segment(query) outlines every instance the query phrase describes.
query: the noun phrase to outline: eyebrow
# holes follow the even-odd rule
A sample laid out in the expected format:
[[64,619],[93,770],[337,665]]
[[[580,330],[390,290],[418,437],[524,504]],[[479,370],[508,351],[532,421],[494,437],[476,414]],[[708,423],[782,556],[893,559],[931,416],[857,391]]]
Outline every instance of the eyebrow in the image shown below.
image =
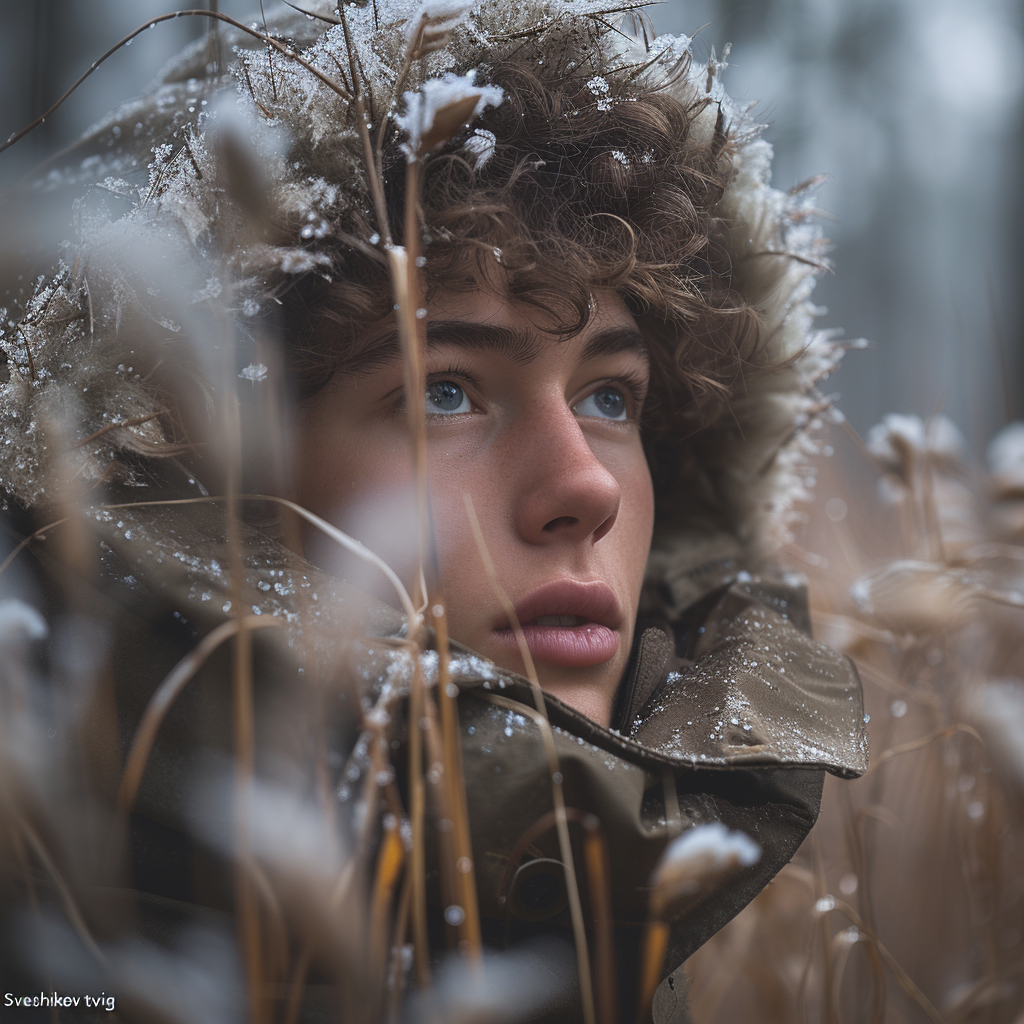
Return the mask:
[[[463,320],[443,320],[427,323],[427,350],[448,346],[473,351],[482,351],[502,356],[519,365],[528,364],[538,357],[546,342],[535,335],[515,328]],[[627,326],[613,326],[598,332],[588,340],[581,356],[585,360],[631,351],[647,360],[648,346],[643,336],[637,329]],[[374,363],[383,362],[398,354],[400,348],[398,330],[392,329],[385,333],[374,348]]]

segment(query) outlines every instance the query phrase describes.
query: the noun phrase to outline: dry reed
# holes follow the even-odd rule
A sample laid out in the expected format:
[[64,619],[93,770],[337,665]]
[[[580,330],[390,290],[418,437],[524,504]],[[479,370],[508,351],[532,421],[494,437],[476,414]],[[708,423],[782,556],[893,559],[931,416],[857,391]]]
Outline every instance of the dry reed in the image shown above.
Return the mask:
[[998,726],[978,708],[999,679],[1010,693],[1024,694],[1024,615],[1018,607],[1024,535],[1004,527],[1023,498],[1019,491],[973,465],[961,445],[949,443],[950,425],[890,417],[863,442],[849,433],[836,439],[838,456],[821,464],[817,506],[786,560],[809,576],[815,634],[853,657],[862,675],[870,718],[871,768],[853,784],[827,779],[819,824],[797,856],[753,903],[688,961],[695,1024],[749,1020],[809,1024],[857,1024],[868,1021],[1015,1024],[1024,1010],[1024,815],[1019,770],[1000,750],[1024,750],[1024,718],[1002,717]]

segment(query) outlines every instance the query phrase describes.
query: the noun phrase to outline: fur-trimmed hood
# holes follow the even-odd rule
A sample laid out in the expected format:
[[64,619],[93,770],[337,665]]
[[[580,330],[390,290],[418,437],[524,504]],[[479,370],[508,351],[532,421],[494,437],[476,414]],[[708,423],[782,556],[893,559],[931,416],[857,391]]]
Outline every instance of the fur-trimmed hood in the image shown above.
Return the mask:
[[[813,222],[809,189],[782,192],[770,186],[771,149],[747,111],[731,101],[720,84],[723,62],[693,63],[689,38],[634,36],[587,3],[486,3],[437,11],[441,46],[403,73],[403,56],[418,7],[397,2],[347,7],[344,27],[325,4],[319,21],[283,8],[267,24],[283,45],[275,51],[236,28],[220,26],[217,52],[199,42],[170,64],[150,95],[115,112],[40,176],[33,189],[55,200],[74,193],[77,240],[69,243],[56,272],[10,308],[2,339],[7,371],[0,396],[0,483],[22,505],[60,505],[61,479],[80,489],[102,481],[139,481],[139,460],[174,452],[178,441],[203,441],[225,379],[223,359],[235,359],[225,378],[242,387],[242,401],[262,409],[282,399],[265,315],[295,283],[310,275],[345,275],[336,255],[339,238],[353,250],[380,245],[361,136],[353,122],[352,85],[344,75],[351,43],[363,76],[363,106],[377,117],[396,117],[404,104],[395,87],[413,89],[429,78],[475,71],[480,85],[498,57],[544,63],[544,55],[571,47],[599,111],[630,100],[624,88],[661,91],[696,112],[686,146],[718,149],[728,142],[729,178],[712,214],[731,270],[731,286],[762,320],[755,364],[775,368],[732,381],[727,412],[685,438],[687,475],[656,530],[656,549],[675,561],[699,540],[728,534],[744,560],[758,559],[785,539],[798,502],[805,497],[816,431],[829,406],[814,387],[841,355],[833,332],[816,330],[810,292],[824,264],[824,240]],[[469,123],[447,148],[479,163],[487,157],[488,136]],[[274,209],[274,231],[259,230],[261,206]]]

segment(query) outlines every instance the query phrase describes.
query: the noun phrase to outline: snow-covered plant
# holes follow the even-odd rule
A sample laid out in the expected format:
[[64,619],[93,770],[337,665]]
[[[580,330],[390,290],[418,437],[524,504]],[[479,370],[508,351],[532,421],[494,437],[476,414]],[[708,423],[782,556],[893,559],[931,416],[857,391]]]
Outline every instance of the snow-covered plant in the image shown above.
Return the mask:
[[410,52],[418,58],[441,49],[446,43],[453,29],[464,20],[468,12],[473,5],[462,0],[425,0],[408,21],[405,33]]
[[503,101],[503,91],[497,86],[479,86],[475,84],[476,71],[472,70],[463,76],[446,73],[443,77],[429,79],[416,91],[407,91],[404,95],[405,113],[396,117],[396,123],[407,134],[407,141],[402,147],[409,161],[419,160],[444,144],[462,127],[474,119],[488,106],[496,106]]
[[757,863],[761,855],[761,846],[745,833],[728,830],[720,821],[704,825],[698,825],[677,836],[663,853],[651,878],[651,914],[661,917],[675,901],[696,895],[702,887],[728,873]]

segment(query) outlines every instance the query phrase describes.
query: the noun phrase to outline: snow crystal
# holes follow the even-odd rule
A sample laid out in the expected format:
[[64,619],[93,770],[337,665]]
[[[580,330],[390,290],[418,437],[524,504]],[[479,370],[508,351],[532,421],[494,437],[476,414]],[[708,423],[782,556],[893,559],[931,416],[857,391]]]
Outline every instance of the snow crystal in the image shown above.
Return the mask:
[[222,291],[222,284],[218,277],[208,277],[203,289],[196,293],[192,300],[194,304],[204,301],[218,298]]
[[318,265],[329,261],[324,254],[313,254],[300,249],[289,249],[282,252],[280,258],[280,266],[282,271],[287,274],[302,274],[314,269]]
[[466,141],[463,148],[475,157],[474,171],[480,171],[489,161],[493,155],[497,139],[492,131],[477,128]]
[[587,87],[597,99],[597,108],[602,111],[611,111],[612,101],[610,94],[610,87],[606,79],[600,76],[596,76],[587,82]]
[[262,363],[250,363],[238,374],[239,378],[247,380],[253,383],[264,381],[267,377],[268,373],[268,367]]
[[651,51],[658,53],[659,62],[670,65],[675,64],[689,53],[693,39],[685,34],[674,35],[664,34],[655,38],[650,47]]

